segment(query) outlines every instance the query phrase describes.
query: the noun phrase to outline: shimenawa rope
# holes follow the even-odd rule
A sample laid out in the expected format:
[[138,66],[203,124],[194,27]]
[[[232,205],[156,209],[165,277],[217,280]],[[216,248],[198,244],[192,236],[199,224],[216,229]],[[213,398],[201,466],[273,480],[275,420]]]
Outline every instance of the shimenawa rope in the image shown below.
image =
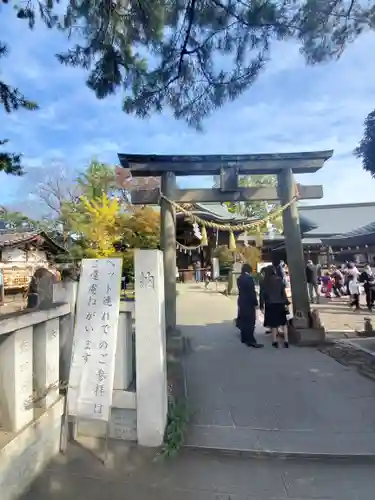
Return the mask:
[[217,229],[221,231],[235,232],[248,230],[258,228],[259,230],[261,226],[275,219],[300,198],[296,188],[297,193],[292,199],[292,200],[283,206],[276,209],[268,214],[262,219],[250,223],[234,225],[223,224],[219,224],[211,221],[207,221],[197,216],[191,211],[186,209],[174,201],[171,200],[161,193],[160,196],[162,198],[174,207],[178,212],[182,213],[188,217],[194,222],[203,227]]

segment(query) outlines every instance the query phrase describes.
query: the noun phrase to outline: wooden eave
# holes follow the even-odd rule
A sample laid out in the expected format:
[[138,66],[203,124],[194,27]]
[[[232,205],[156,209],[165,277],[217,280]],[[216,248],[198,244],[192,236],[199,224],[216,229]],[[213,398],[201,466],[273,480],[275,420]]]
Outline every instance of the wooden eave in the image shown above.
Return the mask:
[[232,167],[238,167],[240,175],[252,175],[275,174],[284,169],[291,168],[297,174],[317,172],[333,154],[333,150],[322,151],[289,153],[235,155],[144,155],[121,153],[117,154],[122,167],[129,168],[133,177],[161,176],[164,172],[172,172],[179,176],[202,175],[219,175],[221,170]]

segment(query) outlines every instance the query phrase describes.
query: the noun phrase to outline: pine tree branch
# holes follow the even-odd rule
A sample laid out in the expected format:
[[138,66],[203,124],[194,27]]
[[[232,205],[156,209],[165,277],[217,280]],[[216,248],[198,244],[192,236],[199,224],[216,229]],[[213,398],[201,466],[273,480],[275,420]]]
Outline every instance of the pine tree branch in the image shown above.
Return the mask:
[[181,74],[184,56],[187,54],[187,48],[190,38],[191,32],[193,25],[194,21],[196,4],[196,0],[191,0],[190,7],[189,5],[188,12],[188,25],[186,31],[185,37],[181,50],[180,58],[178,66],[178,78]]
[[[5,172],[3,173],[19,176],[23,176],[23,170],[21,164],[21,155],[17,154],[4,152],[0,152],[0,171]],[[8,141],[4,140],[0,140],[0,145],[4,144]]]

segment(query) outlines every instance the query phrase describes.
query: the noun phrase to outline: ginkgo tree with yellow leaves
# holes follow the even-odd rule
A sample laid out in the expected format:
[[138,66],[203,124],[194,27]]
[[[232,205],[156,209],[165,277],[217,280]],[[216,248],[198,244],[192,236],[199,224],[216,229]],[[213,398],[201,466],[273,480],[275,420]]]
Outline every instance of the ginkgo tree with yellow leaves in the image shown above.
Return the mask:
[[70,234],[74,235],[75,243],[70,252],[75,258],[119,256],[123,258],[124,270],[130,277],[133,273],[133,249],[138,248],[159,248],[159,236],[160,218],[159,213],[149,207],[137,207],[133,206],[121,196],[121,192],[116,192],[112,182],[108,182],[115,170],[108,165],[91,163],[86,173],[79,178],[82,195],[75,200],[64,204],[61,215],[69,229]]
[[88,256],[103,257],[107,257],[115,254],[115,244],[121,240],[121,224],[119,224],[120,210],[120,204],[117,198],[111,199],[104,192],[101,197],[96,199],[89,199],[84,196],[80,197],[81,206],[79,211],[77,211],[77,215],[72,221],[72,228],[81,234],[88,245],[86,252]]

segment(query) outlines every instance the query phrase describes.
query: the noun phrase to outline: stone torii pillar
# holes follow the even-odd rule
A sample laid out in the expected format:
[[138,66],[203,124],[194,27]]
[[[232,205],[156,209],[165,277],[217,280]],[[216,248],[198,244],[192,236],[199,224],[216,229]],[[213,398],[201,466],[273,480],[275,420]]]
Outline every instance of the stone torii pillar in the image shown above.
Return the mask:
[[[165,300],[165,310],[166,332],[169,338],[176,330],[176,216],[174,207],[166,200],[161,197],[160,206],[160,237],[161,249],[163,252],[164,274]],[[174,173],[170,172],[162,173],[161,180],[161,191],[164,196],[170,200],[174,200],[176,185],[176,177]]]
[[[310,306],[307,287],[305,265],[301,236],[297,203],[293,202],[288,208],[283,211],[283,225],[287,257],[287,261],[290,276],[294,316],[295,328],[308,329],[310,321]],[[293,173],[291,168],[281,170],[278,174],[278,190],[280,201],[282,206],[290,203],[295,195],[295,183]]]

